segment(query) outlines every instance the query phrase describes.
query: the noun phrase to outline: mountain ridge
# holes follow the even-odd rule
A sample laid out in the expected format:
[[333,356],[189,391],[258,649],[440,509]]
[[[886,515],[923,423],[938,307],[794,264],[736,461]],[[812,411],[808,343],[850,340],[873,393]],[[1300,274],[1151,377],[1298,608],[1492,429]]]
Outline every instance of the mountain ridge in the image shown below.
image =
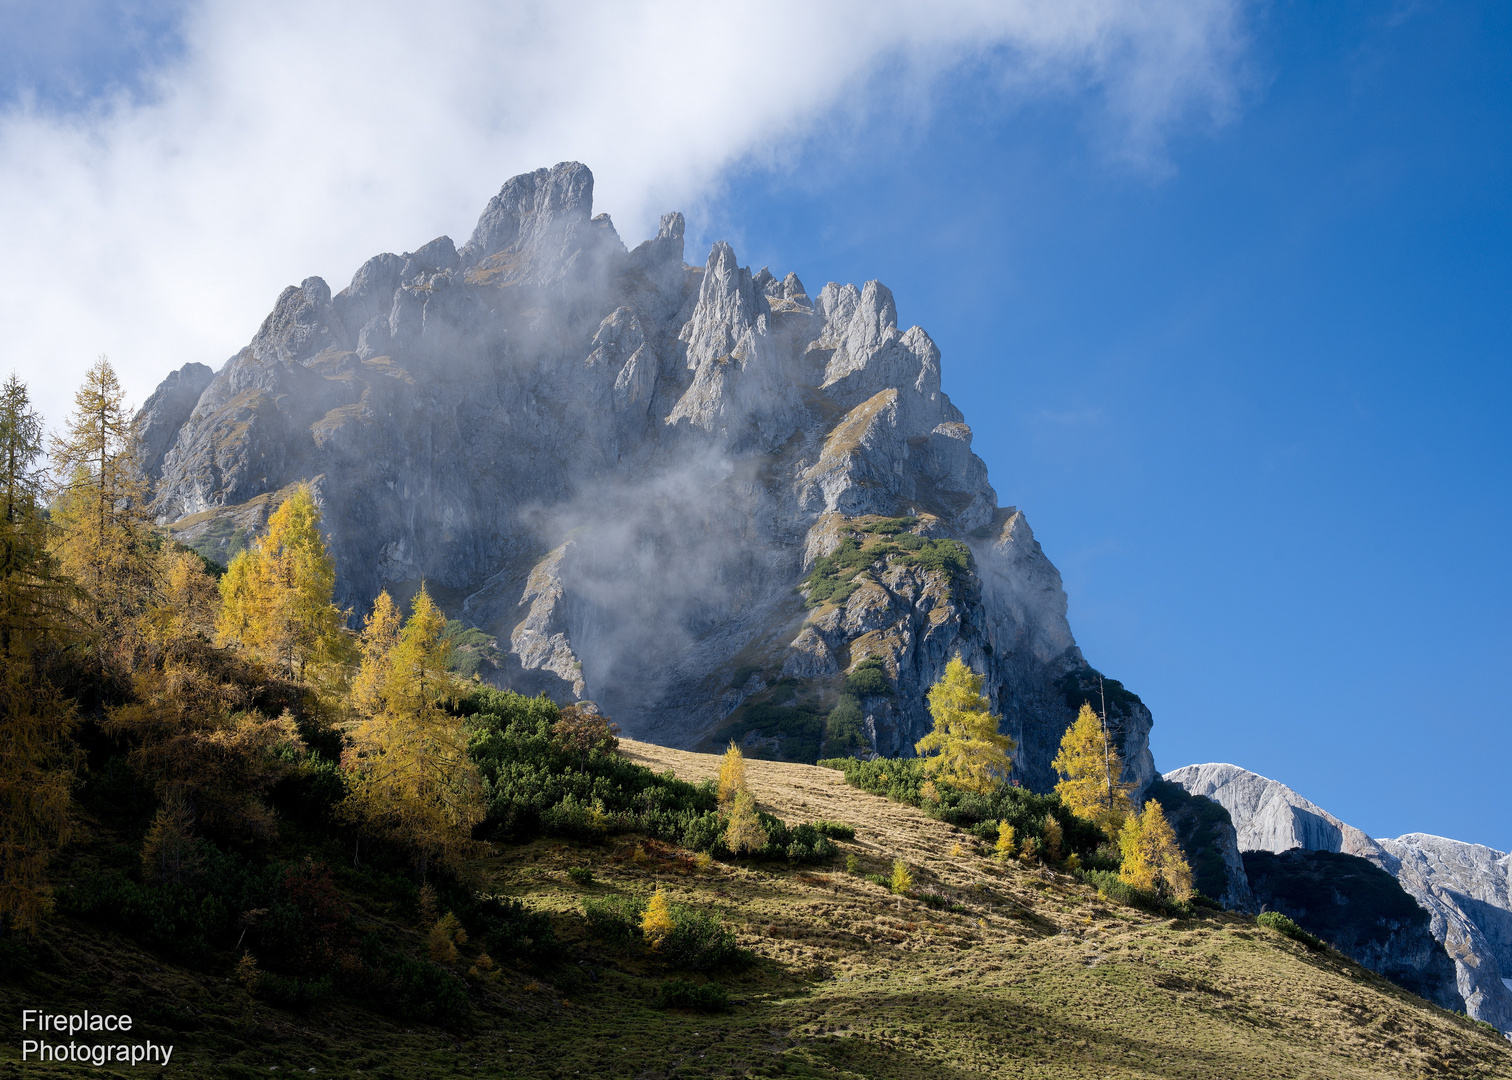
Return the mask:
[[[1411,957],[1412,974],[1396,980],[1447,1007],[1462,1009],[1512,1035],[1512,861],[1512,855],[1481,845],[1416,832],[1378,841],[1317,806],[1282,783],[1229,763],[1210,763],[1183,767],[1163,774],[1165,780],[1220,803],[1231,814],[1242,853],[1324,852],[1351,855],[1385,872],[1426,915],[1423,928],[1438,947],[1431,955],[1406,937],[1389,947],[1349,952],[1358,961],[1380,972]],[[1307,912],[1286,911],[1306,924]]]
[[[957,652],[987,677],[985,691],[1016,741],[1020,781],[1045,791],[1059,738],[1098,679],[1071,635],[1062,581],[1018,508],[1000,507],[963,416],[940,387],[940,351],[921,327],[901,328],[886,286],[827,284],[812,297],[797,276],[741,267],[731,245],[716,241],[702,267],[683,262],[683,215],[665,214],[655,237],[627,250],[607,215],[593,213],[591,171],[571,162],[512,178],[488,204],[465,244],[440,237],[409,253],[370,258],[339,293],[317,277],[285,289],[251,342],[214,373],[185,416],[181,401],[202,373],[183,368],[150,399],[141,421],[162,451],[149,456],[158,518],[179,540],[222,562],[260,526],[272,493],[304,480],[315,488],[337,564],[339,601],[362,612],[382,587],[404,596],[424,580],[452,614],[496,636],[505,655],[494,681],[564,699],[595,698],[633,735],[690,747],[733,737],[780,757],[817,752],[859,664],[879,662],[886,683],[854,698],[859,734],[876,753],[907,753],[929,727],[923,693]],[[1131,780],[1140,790],[1156,775],[1148,747],[1150,712],[1127,691],[1112,706]],[[835,587],[817,601],[815,569]]]

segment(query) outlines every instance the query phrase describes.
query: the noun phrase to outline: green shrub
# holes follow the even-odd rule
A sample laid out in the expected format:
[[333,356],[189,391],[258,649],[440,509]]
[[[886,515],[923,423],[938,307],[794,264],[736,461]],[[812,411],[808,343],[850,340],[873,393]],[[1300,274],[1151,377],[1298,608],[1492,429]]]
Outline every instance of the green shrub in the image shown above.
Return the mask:
[[465,923],[473,928],[474,936],[483,941],[489,954],[494,960],[517,959],[540,965],[552,964],[561,958],[561,947],[547,913],[529,910],[521,901],[495,898],[477,899],[459,912]]
[[698,913],[677,905],[672,906],[673,928],[663,941],[660,952],[674,968],[693,971],[704,971],[722,967],[745,967],[753,961],[753,955],[738,946],[734,935],[717,915]]
[[599,898],[586,898],[583,902],[583,909],[589,933],[595,937],[611,942],[622,943],[638,940],[641,936],[641,921],[646,905],[646,901],[633,897],[610,896]]
[[862,538],[851,535],[843,537],[836,549],[828,555],[816,560],[809,574],[799,585],[806,590],[808,607],[816,607],[824,603],[843,604],[859,586],[861,575],[879,563],[921,567],[930,571],[943,571],[952,583],[958,575],[967,572],[971,565],[970,549],[962,542],[946,539],[930,539],[902,532],[902,527],[895,527],[890,523],[907,519],[893,519],[887,524],[876,522],[859,527]]
[[870,743],[862,730],[863,713],[858,699],[854,694],[844,693],[830,712],[825,723],[825,751],[833,755],[844,756],[855,756],[870,750]]
[[1053,818],[1061,827],[1063,852],[1078,855],[1084,866],[1117,869],[1116,859],[1109,865],[1097,853],[1107,839],[1097,825],[1070,812],[1055,794],[1041,795],[1004,783],[988,794],[961,791],[941,782],[935,782],[936,799],[927,801],[923,798],[924,764],[920,758],[877,759],[863,761],[849,757],[822,760],[817,764],[841,771],[852,786],[924,809],[928,815],[947,822],[992,845],[998,839],[998,822],[1005,821],[1013,826],[1019,841],[1041,842],[1047,820]]
[[845,688],[847,693],[858,698],[866,696],[876,696],[894,693],[888,680],[884,663],[880,658],[872,657],[861,661],[846,678]]
[[1272,930],[1301,943],[1310,950],[1317,951],[1324,948],[1324,944],[1320,939],[1304,930],[1288,916],[1276,911],[1267,911],[1260,914],[1256,920],[1257,924]]
[[699,985],[682,979],[672,979],[659,986],[655,1001],[656,1006],[662,1008],[686,1009],[706,1013],[727,1012],[730,1005],[728,994],[724,987],[712,982]]
[[583,867],[572,867],[567,870],[568,877],[576,884],[583,886],[591,886],[595,881],[595,877],[591,869]]
[[362,966],[370,975],[359,988],[364,1001],[386,1012],[406,1020],[417,1020],[453,1029],[466,1029],[471,1023],[472,1011],[468,1002],[466,987],[458,977],[432,963],[411,958],[391,950],[377,933],[369,933],[361,941],[358,952]]
[[844,822],[822,819],[811,822],[813,828],[820,834],[836,840],[851,841],[855,839],[856,832],[854,827]]
[[322,976],[318,978],[300,977],[286,977],[263,972],[257,983],[257,995],[275,1006],[297,1013],[305,1013],[331,996],[333,985],[330,976]]
[[737,667],[728,684],[729,688],[738,689],[742,687],[749,681],[750,677],[762,671],[762,666],[754,664],[748,664]]
[[1099,895],[1106,900],[1153,914],[1175,917],[1186,917],[1190,915],[1190,909],[1182,905],[1171,903],[1151,893],[1136,888],[1122,881],[1114,872],[1099,870],[1080,870],[1076,875],[1079,879],[1097,888]]

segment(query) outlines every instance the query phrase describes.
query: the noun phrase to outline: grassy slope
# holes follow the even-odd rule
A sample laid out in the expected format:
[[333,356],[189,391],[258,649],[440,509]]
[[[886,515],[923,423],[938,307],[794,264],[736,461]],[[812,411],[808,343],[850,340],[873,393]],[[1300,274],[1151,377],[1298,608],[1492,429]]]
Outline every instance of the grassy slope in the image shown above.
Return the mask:
[[[681,853],[653,846],[638,859],[633,836],[594,847],[550,840],[504,849],[478,866],[499,891],[553,911],[577,962],[549,977],[510,970],[495,984],[475,989],[479,1024],[465,1035],[396,1024],[339,1000],[302,1019],[254,1001],[226,979],[175,970],[119,939],[65,922],[49,933],[50,969],[0,983],[0,1006],[14,1030],[20,1007],[37,1003],[131,1010],[143,1036],[175,1043],[180,1076],[305,1074],[383,1076],[639,1077],[773,1075],[828,1077],[1512,1077],[1512,1047],[1331,953],[1316,954],[1233,915],[1179,923],[1108,905],[1070,878],[1016,865],[1002,871],[960,833],[909,808],[848,788],[837,773],[797,764],[749,762],[749,777],[760,804],[791,822],[828,817],[857,825],[857,843],[842,845],[869,872],[886,872],[896,856],[913,866],[917,888],[950,896],[965,913],[934,911],[842,871],[718,865],[700,874]],[[744,973],[718,976],[739,1003],[727,1014],[707,1016],[652,1009],[649,995],[667,973],[638,947],[617,952],[584,939],[579,905],[583,895],[646,894],[658,883],[679,902],[720,911],[762,960]],[[715,774],[718,758],[627,742],[623,750],[647,765],[693,780]],[[0,1076],[112,1075],[107,1068],[18,1066],[19,1032],[0,1045]],[[596,884],[576,887],[565,874],[574,865],[594,868]],[[394,922],[391,933],[413,936],[415,928]]]

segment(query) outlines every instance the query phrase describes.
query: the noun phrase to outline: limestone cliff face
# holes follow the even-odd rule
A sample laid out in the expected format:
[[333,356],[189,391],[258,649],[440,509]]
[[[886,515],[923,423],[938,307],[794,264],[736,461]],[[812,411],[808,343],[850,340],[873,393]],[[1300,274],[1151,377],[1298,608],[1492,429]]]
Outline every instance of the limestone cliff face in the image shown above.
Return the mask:
[[[795,274],[752,273],[723,242],[698,266],[684,263],[682,215],[666,214],[655,237],[628,251],[606,215],[593,215],[591,172],[569,162],[509,180],[461,248],[443,236],[410,253],[371,258],[337,294],[317,277],[285,290],[257,334],[181,409],[199,374],[176,373],[144,411],[144,424],[164,446],[155,472],[158,517],[186,541],[223,560],[263,518],[276,493],[302,479],[315,486],[338,565],[340,600],[363,612],[381,588],[404,594],[423,579],[449,612],[497,637],[511,687],[599,701],[631,734],[679,746],[738,736],[785,756],[811,757],[831,741],[835,707],[854,698],[864,739],[881,754],[905,753],[928,728],[923,694],[957,651],[985,676],[988,695],[1019,743],[1020,775],[1038,789],[1053,783],[1048,760],[1094,678],[1070,632],[1062,583],[1019,510],[999,507],[963,415],[940,389],[940,351],[920,327],[900,328],[886,287],[829,284],[812,296]],[[1152,780],[1148,710],[1127,693],[1118,708],[1130,779]],[[816,565],[883,536],[866,566],[848,565],[841,591],[816,600]],[[856,668],[871,661],[870,683],[854,694]]]
[[[1281,853],[1291,851],[1340,853],[1361,859],[1386,872],[1426,915],[1426,931],[1440,947],[1436,954],[1419,947],[1419,936],[1409,925],[1334,927],[1336,937],[1355,948],[1352,957],[1421,994],[1512,1033],[1512,855],[1481,846],[1418,833],[1379,842],[1315,805],[1281,783],[1229,764],[1191,765],[1165,774],[1164,779],[1221,804],[1230,812],[1242,851]],[[1294,863],[1266,865],[1270,886],[1251,879],[1260,902],[1298,889],[1296,874],[1317,879],[1341,895],[1347,880],[1364,879],[1347,865],[1330,876],[1327,862]],[[1296,870],[1289,885],[1277,885],[1287,867]]]

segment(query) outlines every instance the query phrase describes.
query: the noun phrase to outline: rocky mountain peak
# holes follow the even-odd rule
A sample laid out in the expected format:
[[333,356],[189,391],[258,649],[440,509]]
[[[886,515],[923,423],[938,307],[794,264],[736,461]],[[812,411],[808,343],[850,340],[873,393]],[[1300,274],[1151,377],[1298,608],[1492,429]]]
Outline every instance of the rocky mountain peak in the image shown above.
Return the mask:
[[[627,251],[606,215],[594,214],[592,172],[574,162],[513,177],[490,201],[461,249],[442,236],[405,255],[377,254],[335,296],[318,277],[286,289],[254,339],[217,371],[188,410],[167,382],[143,418],[165,448],[154,494],[161,521],[211,558],[227,559],[292,482],[315,484],[338,567],[340,600],[363,612],[381,588],[405,598],[423,579],[448,612],[498,639],[499,655],[487,678],[529,693],[597,700],[630,732],[676,746],[743,741],[755,752],[805,760],[856,739],[881,754],[906,753],[930,725],[924,694],[955,654],[975,666],[1017,749],[1020,780],[1041,790],[1055,783],[1049,761],[1095,678],[1071,635],[1060,578],[1018,509],[1000,508],[963,416],[941,390],[941,353],[921,327],[899,328],[893,295],[882,283],[828,284],[812,295],[795,272],[750,271],[727,242],[715,243],[702,267],[684,264],[684,217],[667,213],[654,236]],[[1129,694],[1115,707],[1132,780],[1152,780],[1148,710]],[[852,684],[857,666],[874,662],[886,676]]]

